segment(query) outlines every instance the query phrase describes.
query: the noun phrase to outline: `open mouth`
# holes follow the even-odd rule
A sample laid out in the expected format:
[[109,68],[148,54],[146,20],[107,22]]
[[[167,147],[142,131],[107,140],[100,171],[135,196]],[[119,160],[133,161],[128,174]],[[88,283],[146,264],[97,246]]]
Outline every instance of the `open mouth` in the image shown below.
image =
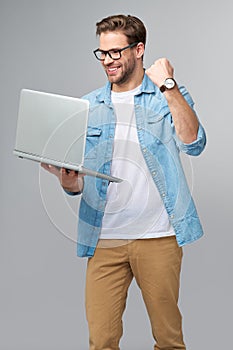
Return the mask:
[[107,69],[106,69],[108,74],[111,75],[115,75],[118,71],[119,67],[107,67]]

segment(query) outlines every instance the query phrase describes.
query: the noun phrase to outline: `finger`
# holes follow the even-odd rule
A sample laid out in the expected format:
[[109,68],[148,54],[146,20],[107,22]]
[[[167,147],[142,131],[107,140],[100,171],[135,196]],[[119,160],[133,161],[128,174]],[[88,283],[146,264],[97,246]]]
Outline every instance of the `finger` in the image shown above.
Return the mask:
[[44,163],[40,163],[41,167],[47,170],[48,166],[48,165]]
[[58,168],[55,166],[48,164],[42,163],[41,165],[45,170],[54,175],[58,177],[60,176],[60,172],[59,168]]
[[71,178],[74,177],[78,177],[78,171],[71,170],[66,168],[62,168],[61,171],[62,176]]
[[44,163],[40,163],[41,165],[41,167],[50,172],[54,170],[53,168],[54,168],[52,165]]
[[78,173],[78,176],[81,178],[85,177],[87,175],[84,173]]

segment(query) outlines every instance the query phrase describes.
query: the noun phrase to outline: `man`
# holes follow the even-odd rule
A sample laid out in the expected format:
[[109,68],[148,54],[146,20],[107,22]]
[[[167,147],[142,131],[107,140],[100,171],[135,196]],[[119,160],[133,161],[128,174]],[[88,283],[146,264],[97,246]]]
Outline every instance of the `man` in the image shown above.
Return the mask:
[[83,97],[90,101],[89,124],[86,141],[85,163],[87,167],[123,178],[123,182],[118,184],[79,174],[71,171],[68,175],[64,168],[59,172],[55,167],[43,165],[44,168],[57,175],[65,191],[72,195],[83,193],[79,213],[78,236],[78,255],[88,257],[86,284],[86,309],[90,335],[90,350],[119,350],[119,344],[122,333],[122,319],[129,285],[134,277],[141,290],[151,323],[152,331],[155,341],[154,349],[167,350],[186,349],[183,338],[181,315],[178,306],[179,283],[182,255],[182,246],[201,237],[203,232],[182,168],[179,156],[180,151],[196,156],[202,152],[206,142],[205,133],[193,109],[193,101],[184,87],[179,87],[174,78],[173,68],[168,60],[164,58],[158,60],[148,69],[144,71],[143,58],[146,41],[146,29],[141,20],[133,16],[118,15],[108,17],[97,23],[97,34],[99,38],[99,48],[94,51],[95,57],[101,62],[108,79],[107,85]]

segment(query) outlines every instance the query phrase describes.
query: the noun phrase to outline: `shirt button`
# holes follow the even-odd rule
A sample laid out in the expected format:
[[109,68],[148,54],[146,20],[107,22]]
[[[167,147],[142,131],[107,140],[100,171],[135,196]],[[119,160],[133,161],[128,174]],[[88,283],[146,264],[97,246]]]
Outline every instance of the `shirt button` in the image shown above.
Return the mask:
[[146,153],[147,151],[145,147],[143,150],[143,153]]
[[162,197],[165,197],[167,195],[164,193],[162,193]]
[[156,176],[157,172],[156,174],[156,171],[153,171],[152,174],[152,176]]
[[172,219],[174,219],[175,215],[173,214],[171,214],[170,217]]

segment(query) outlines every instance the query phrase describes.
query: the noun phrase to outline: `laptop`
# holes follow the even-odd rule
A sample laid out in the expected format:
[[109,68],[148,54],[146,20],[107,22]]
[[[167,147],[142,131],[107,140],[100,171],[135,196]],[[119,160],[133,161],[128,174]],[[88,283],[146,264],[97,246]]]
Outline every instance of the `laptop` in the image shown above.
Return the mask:
[[89,102],[84,99],[26,89],[22,89],[20,95],[19,107],[17,125],[15,147],[12,153],[18,157],[52,165],[60,168],[62,167],[68,170],[72,170],[92,176],[104,179],[113,182],[121,182],[122,179],[89,169],[83,166],[89,106]]

